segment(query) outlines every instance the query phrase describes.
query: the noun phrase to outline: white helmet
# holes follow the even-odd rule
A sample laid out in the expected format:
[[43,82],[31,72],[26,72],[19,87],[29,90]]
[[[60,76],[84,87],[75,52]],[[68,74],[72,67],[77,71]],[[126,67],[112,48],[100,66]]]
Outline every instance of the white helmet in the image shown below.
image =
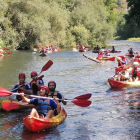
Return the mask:
[[133,62],[133,65],[138,66],[139,66],[139,63],[137,62]]

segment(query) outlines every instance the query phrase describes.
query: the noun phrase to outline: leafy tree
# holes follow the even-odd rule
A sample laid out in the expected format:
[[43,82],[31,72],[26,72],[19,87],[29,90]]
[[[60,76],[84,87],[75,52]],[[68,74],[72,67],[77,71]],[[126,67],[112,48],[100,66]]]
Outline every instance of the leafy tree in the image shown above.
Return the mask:
[[127,0],[128,4],[128,6],[130,9],[128,13],[128,16],[126,16],[127,21],[130,22],[136,22],[136,24],[140,25],[140,0]]

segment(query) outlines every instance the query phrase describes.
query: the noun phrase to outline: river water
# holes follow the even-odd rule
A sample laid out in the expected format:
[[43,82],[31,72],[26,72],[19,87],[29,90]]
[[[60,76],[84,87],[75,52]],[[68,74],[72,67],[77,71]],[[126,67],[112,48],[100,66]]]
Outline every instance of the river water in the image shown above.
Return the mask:
[[[22,119],[30,113],[30,109],[13,112],[0,112],[0,139],[11,140],[69,140],[136,140],[140,140],[140,111],[138,106],[131,104],[132,100],[139,98],[132,92],[138,91],[139,87],[132,88],[115,89],[111,89],[107,81],[107,79],[114,75],[114,69],[106,71],[107,68],[111,68],[117,66],[116,59],[114,62],[110,61],[105,61],[99,64],[86,58],[82,56],[82,53],[76,52],[72,52],[69,50],[63,50],[61,51],[50,54],[46,57],[41,57],[36,53],[32,53],[32,51],[10,51],[11,54],[9,56],[5,54],[5,56],[0,58],[0,87],[11,90],[14,85],[18,82],[18,76],[19,72],[26,72],[26,81],[31,81],[30,74],[31,71],[36,71],[39,73],[48,60],[53,60],[53,65],[47,71],[41,72],[44,76],[44,81],[47,86],[48,81],[52,80],[56,81],[57,85],[56,89],[60,91],[64,96],[66,98],[73,98],[82,94],[91,93],[92,95],[91,99],[92,103],[89,107],[82,108],[70,102],[68,102],[66,106],[62,105],[65,109],[67,113],[67,117],[65,121],[57,127],[52,129],[34,133],[30,132],[25,128]],[[121,53],[110,54],[115,56],[122,55],[126,54],[128,49],[131,47],[136,51],[140,50],[139,48],[140,42],[116,41],[111,41],[111,43],[115,45],[116,50],[121,50]],[[98,55],[90,51],[84,54],[94,57]],[[6,99],[5,97],[1,97],[0,100]]]

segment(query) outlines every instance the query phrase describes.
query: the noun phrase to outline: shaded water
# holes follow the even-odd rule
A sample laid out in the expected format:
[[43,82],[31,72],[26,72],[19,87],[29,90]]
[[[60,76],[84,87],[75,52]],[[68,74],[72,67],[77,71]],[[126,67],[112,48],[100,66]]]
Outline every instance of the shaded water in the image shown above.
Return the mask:
[[[53,61],[52,67],[46,71],[41,73],[46,77],[43,78],[46,85],[47,85],[48,81],[52,80],[56,81],[57,85],[56,89],[60,91],[66,98],[73,98],[79,95],[89,93],[93,93],[91,98],[92,104],[88,107],[84,108],[77,106],[72,103],[69,103],[64,107],[68,115],[64,123],[53,129],[34,133],[28,131],[24,126],[22,121],[24,117],[28,115],[31,109],[26,110],[22,110],[17,112],[0,112],[0,139],[15,140],[15,139],[24,140],[42,140],[46,139],[53,140],[57,139],[58,140],[77,140],[121,140],[136,140],[140,139],[140,127],[139,123],[140,119],[140,109],[136,106],[132,106],[132,104],[124,101],[131,101],[131,99],[138,99],[135,94],[126,94],[124,93],[136,91],[140,89],[135,87],[136,88],[111,89],[108,84],[107,79],[114,75],[114,69],[106,71],[107,68],[111,68],[117,66],[117,62],[106,61],[100,64],[90,60],[82,56],[82,53],[76,52],[72,52],[69,50],[65,50],[63,51],[50,54],[46,57],[41,57],[37,55],[39,54],[34,54],[30,51],[11,51],[11,56],[5,55],[2,60],[0,57],[0,86],[6,89],[11,90],[13,86],[18,82],[18,72],[25,72],[27,81],[31,81],[30,72],[34,70],[39,73],[44,64],[49,60]],[[134,47],[134,51],[140,50],[139,48],[140,42],[115,41],[111,41],[115,44],[119,44],[118,45],[115,50],[120,50],[123,52],[117,54],[117,53],[110,55],[124,55],[130,47]],[[86,52],[86,54],[93,57],[98,55],[91,52]],[[6,98],[5,97],[1,98],[1,100]]]

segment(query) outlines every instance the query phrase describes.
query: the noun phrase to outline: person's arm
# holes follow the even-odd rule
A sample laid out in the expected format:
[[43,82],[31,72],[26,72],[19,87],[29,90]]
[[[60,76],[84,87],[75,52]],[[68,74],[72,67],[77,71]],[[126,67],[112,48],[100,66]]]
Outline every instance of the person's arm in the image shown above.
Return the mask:
[[61,93],[58,93],[57,96],[60,100],[61,99],[62,102],[65,106],[67,103],[68,102],[64,101],[65,99]]
[[32,87],[28,84],[26,84],[26,89],[22,87],[20,88],[19,89],[25,92],[25,93],[30,95],[33,94],[31,88]]
[[21,96],[23,101],[29,103],[30,103],[30,99],[26,98],[24,95],[24,93],[20,93]]

